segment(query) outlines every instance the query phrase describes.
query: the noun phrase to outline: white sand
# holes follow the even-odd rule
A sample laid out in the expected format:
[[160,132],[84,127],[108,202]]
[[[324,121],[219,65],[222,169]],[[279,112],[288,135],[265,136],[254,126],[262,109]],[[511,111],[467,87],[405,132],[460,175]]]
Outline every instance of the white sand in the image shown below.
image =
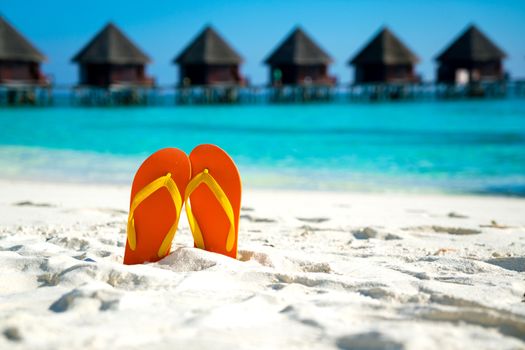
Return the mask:
[[[239,261],[192,248],[192,239],[184,216],[170,256],[155,264],[127,266],[121,264],[124,248],[129,188],[86,185],[59,185],[0,181],[0,349],[201,349],[292,349],[296,348],[387,349],[525,349],[525,200],[508,198],[425,195],[250,191],[244,193],[239,246]],[[492,220],[509,228],[489,227]]]

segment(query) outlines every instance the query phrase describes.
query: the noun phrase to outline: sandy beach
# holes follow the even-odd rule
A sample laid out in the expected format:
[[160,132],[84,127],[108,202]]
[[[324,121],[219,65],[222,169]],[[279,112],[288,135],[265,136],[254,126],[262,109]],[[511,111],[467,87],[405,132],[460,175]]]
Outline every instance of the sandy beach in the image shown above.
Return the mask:
[[0,349],[136,349],[145,347],[159,349],[262,349],[280,348],[351,349],[512,349],[525,348],[525,200],[515,198],[435,195],[307,192],[248,190],[244,193],[240,230],[238,261],[194,248],[186,217],[182,218],[170,255],[159,262],[145,265],[126,266],[121,263],[124,250],[129,188],[122,186],[13,182],[2,180],[0,184],[0,262]]

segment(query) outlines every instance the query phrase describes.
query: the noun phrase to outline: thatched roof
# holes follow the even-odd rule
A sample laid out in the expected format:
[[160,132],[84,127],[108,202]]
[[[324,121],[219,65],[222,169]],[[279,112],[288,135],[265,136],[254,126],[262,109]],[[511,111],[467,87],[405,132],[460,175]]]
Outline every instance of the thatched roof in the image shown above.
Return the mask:
[[150,62],[150,58],[140,49],[117,27],[113,23],[109,23],[81,50],[73,57],[72,61],[79,63],[108,64],[145,64]]
[[39,51],[20,33],[7,21],[4,17],[0,16],[0,60],[11,60],[31,62],[41,62],[45,60],[45,56]]
[[173,61],[174,63],[181,64],[223,64],[230,65],[239,64],[243,61],[241,57],[211,26],[207,26]]
[[268,57],[265,61],[265,63],[271,65],[282,64],[305,65],[330,64],[332,61],[331,57],[322,49],[300,28],[295,28],[284,40]]
[[349,61],[349,64],[353,65],[370,64],[414,64],[418,62],[419,58],[404,44],[387,28],[383,28],[379,32],[362,50]]
[[437,61],[484,61],[499,60],[505,58],[506,54],[483,33],[474,25],[471,25],[437,57]]

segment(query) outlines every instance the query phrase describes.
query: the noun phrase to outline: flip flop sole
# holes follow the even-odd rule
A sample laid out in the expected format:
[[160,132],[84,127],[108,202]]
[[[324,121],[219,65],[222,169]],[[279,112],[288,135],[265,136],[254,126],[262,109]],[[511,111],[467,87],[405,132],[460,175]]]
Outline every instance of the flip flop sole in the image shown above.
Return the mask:
[[[178,214],[175,208],[172,197],[166,188],[161,188],[145,199],[136,209],[134,213],[134,219],[137,245],[135,250],[131,249],[127,238],[124,259],[124,264],[138,264],[146,262],[154,262],[162,259],[158,255],[159,249],[170,228],[177,219]],[[132,184],[130,204],[138,192],[151,182],[170,173],[173,180],[176,184],[181,195],[184,199],[184,192],[189,180],[191,172],[191,167],[188,157],[183,151],[173,148],[165,148],[154,153],[145,160],[137,171]]]
[[204,185],[199,186],[189,197],[193,214],[201,230],[206,250],[217,253],[236,258],[237,252],[238,233],[242,186],[240,176],[237,168],[231,157],[225,151],[214,145],[204,144],[196,147],[189,156],[192,170],[192,178],[207,169],[209,173],[217,182],[225,193],[231,204],[233,210],[235,227],[235,241],[231,250],[227,252],[226,245],[226,241],[230,227],[230,223],[223,209],[210,189]]

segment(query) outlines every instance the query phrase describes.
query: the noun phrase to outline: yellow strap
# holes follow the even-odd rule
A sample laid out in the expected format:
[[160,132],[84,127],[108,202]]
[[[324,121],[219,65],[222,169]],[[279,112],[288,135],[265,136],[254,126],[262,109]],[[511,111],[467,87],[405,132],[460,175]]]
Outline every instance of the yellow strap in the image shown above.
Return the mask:
[[157,253],[159,257],[163,257],[167,254],[169,250],[178,225],[178,223],[182,206],[182,198],[176,184],[171,177],[171,173],[166,174],[168,175],[162,176],[148,184],[137,193],[133,199],[131,206],[127,224],[128,240],[130,249],[134,251],[136,248],[136,234],[134,222],[134,213],[136,209],[144,200],[157,191],[162,188],[166,188],[169,192],[171,196],[176,209],[177,217],[174,223],[169,230],[162,243]]
[[232,250],[235,240],[235,232],[234,215],[231,203],[221,187],[206,168],[204,171],[196,175],[189,183],[186,189],[185,199],[186,211],[191,230],[193,234],[195,243],[198,248],[205,249],[203,237],[199,226],[192,212],[190,204],[188,200],[193,191],[203,184],[207,185],[214,195],[220,204],[228,218],[230,225],[229,232],[226,241],[226,249],[228,252]]

